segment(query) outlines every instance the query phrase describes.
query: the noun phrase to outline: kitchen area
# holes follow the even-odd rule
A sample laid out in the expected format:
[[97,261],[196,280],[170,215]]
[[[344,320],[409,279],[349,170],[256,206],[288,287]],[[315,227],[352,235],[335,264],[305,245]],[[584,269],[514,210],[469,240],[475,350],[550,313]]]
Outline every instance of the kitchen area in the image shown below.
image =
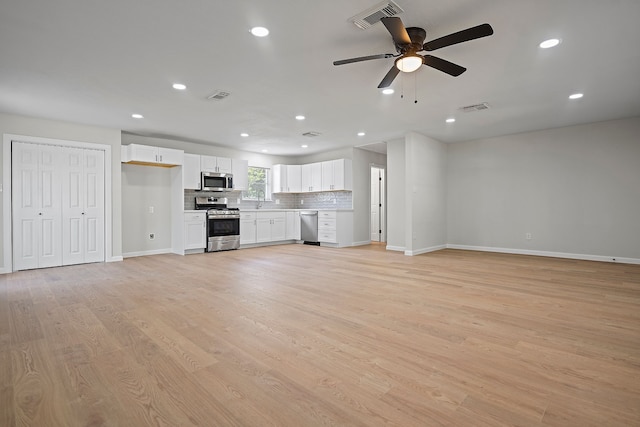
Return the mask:
[[[269,194],[260,198],[249,198],[248,161],[239,159],[189,153],[182,151],[182,164],[178,164],[180,155],[166,148],[145,158],[138,156],[142,152],[151,152],[153,147],[140,144],[127,144],[123,141],[122,151],[123,217],[123,257],[166,253],[187,254],[242,249],[268,245],[302,243],[340,248],[353,245],[352,159],[347,158],[335,159],[299,165],[273,164],[269,166]],[[137,212],[130,215],[126,213],[128,207]]]

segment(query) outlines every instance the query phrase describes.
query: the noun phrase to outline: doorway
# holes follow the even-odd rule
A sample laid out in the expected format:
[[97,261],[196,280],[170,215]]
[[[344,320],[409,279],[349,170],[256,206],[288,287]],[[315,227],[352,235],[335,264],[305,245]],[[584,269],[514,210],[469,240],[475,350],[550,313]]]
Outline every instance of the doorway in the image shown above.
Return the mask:
[[372,164],[370,169],[371,173],[370,186],[371,184],[370,199],[371,206],[370,213],[370,233],[372,242],[386,242],[386,213],[385,168],[381,166]]

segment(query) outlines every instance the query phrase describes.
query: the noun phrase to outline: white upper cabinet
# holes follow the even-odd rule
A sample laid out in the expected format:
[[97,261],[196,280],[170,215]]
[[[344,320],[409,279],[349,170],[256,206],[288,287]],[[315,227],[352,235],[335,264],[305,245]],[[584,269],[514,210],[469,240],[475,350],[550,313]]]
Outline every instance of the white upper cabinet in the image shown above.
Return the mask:
[[314,163],[302,165],[301,170],[301,187],[302,192],[313,192],[322,191],[322,164],[318,162],[319,163]]
[[202,155],[201,158],[201,170],[205,172],[231,173],[232,173],[232,162],[231,158]]
[[322,191],[352,190],[352,161],[349,159],[339,159],[322,162]]
[[272,166],[272,193],[281,193],[288,192],[287,175],[287,165],[277,164]]
[[232,159],[233,188],[233,190],[243,191],[248,189],[248,161],[239,159]]
[[287,165],[287,192],[298,193],[302,191],[301,175],[301,171],[302,165]]
[[200,164],[201,156],[199,155],[184,153],[184,159],[182,168],[183,178],[183,189],[201,190],[201,168]]
[[156,166],[164,166],[169,167],[183,164],[183,159],[184,151],[182,150],[173,149],[135,144],[130,144],[126,146],[122,146],[121,155],[122,153],[122,162],[129,163]]

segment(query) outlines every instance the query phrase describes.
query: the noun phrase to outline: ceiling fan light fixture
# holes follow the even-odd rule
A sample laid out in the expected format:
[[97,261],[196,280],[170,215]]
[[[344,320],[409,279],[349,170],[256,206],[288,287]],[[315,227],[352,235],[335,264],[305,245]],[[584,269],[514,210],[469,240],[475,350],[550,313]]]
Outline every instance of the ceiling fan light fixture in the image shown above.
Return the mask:
[[382,90],[382,93],[386,95],[390,95],[394,93],[395,92],[394,89],[390,88],[386,88]]
[[408,73],[413,72],[419,69],[423,64],[423,58],[418,55],[413,54],[407,55],[401,57],[396,60],[395,65],[400,71]]

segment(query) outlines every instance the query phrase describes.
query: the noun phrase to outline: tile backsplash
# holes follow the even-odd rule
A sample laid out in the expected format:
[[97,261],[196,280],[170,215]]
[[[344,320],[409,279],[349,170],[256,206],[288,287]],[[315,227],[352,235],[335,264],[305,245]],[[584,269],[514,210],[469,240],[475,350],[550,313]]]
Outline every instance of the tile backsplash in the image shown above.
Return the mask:
[[[282,193],[272,194],[272,201],[261,201],[261,209],[350,209],[353,207],[352,202],[352,192],[348,191],[337,191],[335,192],[299,193]],[[223,193],[189,190],[184,190],[184,210],[191,210],[195,209],[195,197],[224,197],[228,198],[228,206],[243,209],[256,209],[258,206],[258,202],[254,200],[242,200],[242,191],[232,191]]]

